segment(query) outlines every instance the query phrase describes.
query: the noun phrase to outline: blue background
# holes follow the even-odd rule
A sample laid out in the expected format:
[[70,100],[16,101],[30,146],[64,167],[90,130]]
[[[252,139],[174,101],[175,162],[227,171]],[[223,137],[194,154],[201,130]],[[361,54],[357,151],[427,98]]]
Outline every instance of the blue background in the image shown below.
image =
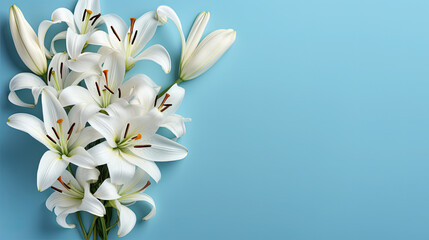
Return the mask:
[[[139,222],[126,239],[255,239],[328,240],[360,239],[376,240],[413,239],[429,239],[429,67],[429,2],[425,0],[338,0],[312,1],[268,0],[263,2],[222,0],[212,1],[189,0],[179,1],[102,0],[102,13],[117,13],[125,19],[137,17],[163,3],[172,6],[181,18],[186,35],[197,13],[206,10],[212,13],[207,33],[219,28],[233,28],[237,30],[237,39],[234,45],[211,70],[199,78],[182,84],[188,93],[178,113],[194,119],[188,126],[188,134],[179,141],[190,149],[186,160],[159,165],[164,176],[159,184],[151,186],[147,192],[156,200],[158,212],[155,218],[147,222]],[[75,2],[71,0],[7,1],[0,2],[1,51],[0,78],[0,118],[4,123],[0,125],[0,226],[2,239],[80,239],[78,229],[64,230],[56,224],[54,214],[45,209],[44,202],[50,191],[39,193],[36,188],[36,171],[39,158],[46,149],[27,135],[6,126],[7,116],[17,112],[36,112],[40,117],[40,107],[34,111],[14,106],[7,101],[8,81],[17,73],[27,71],[14,49],[8,26],[8,7],[16,2],[34,28],[58,7],[74,8]],[[175,79],[180,51],[179,37],[173,23],[160,28],[152,43],[162,43],[172,55],[173,72],[166,76],[156,64],[141,61],[130,74],[144,72],[164,87]],[[141,216],[148,211],[143,203],[133,208]],[[74,215],[68,221],[76,222]],[[110,239],[117,239],[113,232]]]

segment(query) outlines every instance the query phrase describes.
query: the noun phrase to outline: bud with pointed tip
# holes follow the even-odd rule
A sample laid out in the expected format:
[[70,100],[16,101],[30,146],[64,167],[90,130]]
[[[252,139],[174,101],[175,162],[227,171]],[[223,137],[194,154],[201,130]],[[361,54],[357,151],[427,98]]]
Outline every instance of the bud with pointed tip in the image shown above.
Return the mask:
[[9,18],[10,28],[13,40],[18,53],[20,57],[24,63],[31,71],[40,76],[46,75],[47,67],[47,61],[44,52],[40,46],[38,38],[36,34],[24,17],[21,11],[16,5],[12,5],[9,10]]

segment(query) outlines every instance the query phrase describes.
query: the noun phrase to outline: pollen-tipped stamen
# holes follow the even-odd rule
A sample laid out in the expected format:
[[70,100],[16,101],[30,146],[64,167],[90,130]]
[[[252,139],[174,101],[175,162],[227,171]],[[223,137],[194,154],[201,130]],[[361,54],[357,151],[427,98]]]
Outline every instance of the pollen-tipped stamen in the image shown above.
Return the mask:
[[135,145],[134,148],[143,148],[150,147],[153,145],[147,144],[145,145]]
[[121,40],[118,34],[113,26],[111,26],[111,29],[119,41],[121,41]]
[[53,126],[52,129],[53,130],[55,135],[57,138],[57,139],[61,139],[60,138],[55,128]]
[[99,86],[97,82],[95,82],[95,83],[97,90],[99,96],[101,96],[100,90]]
[[60,76],[62,80],[63,75],[62,77],[63,67],[63,62],[61,62],[60,67]]
[[89,19],[90,21],[93,20],[93,23],[92,21],[91,26],[95,24],[95,23],[101,15],[101,13],[97,13],[99,14],[93,16]]
[[106,89],[112,94],[114,94],[114,92],[106,85],[104,85],[105,89]]
[[164,104],[164,108],[160,110],[160,112],[164,112],[166,110],[173,105],[171,104]]
[[161,109],[164,105],[164,104],[166,101],[170,96],[170,94],[166,93],[166,94],[162,102],[158,108],[160,111]]
[[74,128],[75,124],[76,123],[73,123],[67,133],[68,135],[67,141],[68,140],[69,140],[71,136],[71,134]]
[[136,30],[132,41],[131,40],[131,45],[133,45],[136,39],[136,38],[138,31],[139,30]]
[[51,186],[51,188],[60,193],[62,193],[62,190],[59,189],[55,187]]
[[50,81],[53,69],[52,67],[51,67],[48,74],[48,81]]
[[121,98],[121,90],[122,89],[118,88],[118,97]]
[[47,135],[45,136],[55,144],[58,144],[56,142],[51,136]]
[[88,12],[86,10],[88,9],[85,9],[83,14],[82,21],[83,22],[86,16],[86,12]]
[[125,133],[124,134],[124,138],[128,137],[127,136],[130,124],[128,123],[126,127]]
[[68,185],[63,182],[61,176],[60,177],[59,176],[57,180],[58,180],[65,188],[69,190],[70,188]]

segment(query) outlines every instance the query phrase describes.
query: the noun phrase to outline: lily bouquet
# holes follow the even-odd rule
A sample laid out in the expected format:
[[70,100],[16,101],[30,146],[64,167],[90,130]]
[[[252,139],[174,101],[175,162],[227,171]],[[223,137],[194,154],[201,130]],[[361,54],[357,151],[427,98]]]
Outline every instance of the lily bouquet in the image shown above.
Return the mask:
[[[101,15],[99,0],[79,0],[73,12],[65,8],[55,9],[50,19],[40,23],[37,35],[16,5],[10,7],[9,18],[12,37],[19,56],[32,73],[20,73],[11,79],[9,99],[11,103],[24,107],[35,107],[41,97],[43,120],[29,114],[19,113],[10,116],[7,122],[9,126],[27,133],[45,146],[47,150],[41,158],[37,172],[37,187],[39,191],[53,190],[46,202],[46,207],[55,213],[58,224],[65,228],[75,228],[75,224],[69,224],[66,219],[68,215],[76,213],[84,239],[101,237],[106,240],[110,230],[118,224],[117,236],[126,236],[134,227],[137,217],[129,206],[139,201],[148,202],[153,208],[142,220],[150,220],[155,214],[155,201],[143,191],[151,185],[151,181],[158,182],[162,177],[156,162],[181,160],[187,156],[187,149],[175,141],[186,133],[185,124],[191,120],[175,113],[182,101],[186,91],[177,84],[198,77],[211,67],[235,41],[235,31],[222,29],[210,33],[201,41],[202,36],[210,16],[208,12],[203,12],[198,15],[186,40],[178,16],[169,6],[161,6],[136,18],[130,18],[130,27],[116,14]],[[149,60],[159,64],[165,73],[169,73],[171,68],[170,56],[165,48],[158,44],[146,47],[158,28],[170,20],[176,25],[180,35],[182,48],[179,69],[179,75],[176,81],[163,90],[146,75],[140,74],[128,77],[127,72],[141,60]],[[67,24],[67,30],[53,36],[49,51],[45,46],[45,36],[50,26],[63,22]],[[87,212],[93,215],[92,226],[84,227],[80,212]],[[20,98],[21,90],[30,90],[35,102],[28,103]],[[172,139],[157,134],[159,128],[167,128],[176,137]],[[65,39],[65,52],[56,52],[55,41]],[[95,53],[87,50],[88,45],[99,46]]]

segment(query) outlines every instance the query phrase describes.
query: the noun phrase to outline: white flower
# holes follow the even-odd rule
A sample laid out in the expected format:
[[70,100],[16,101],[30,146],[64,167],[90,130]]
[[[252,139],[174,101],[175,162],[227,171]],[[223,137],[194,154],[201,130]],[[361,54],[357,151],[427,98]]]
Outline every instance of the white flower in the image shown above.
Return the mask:
[[145,170],[157,183],[161,176],[155,161],[172,161],[182,159],[187,155],[187,149],[181,145],[156,133],[163,118],[161,111],[165,111],[164,107],[168,107],[168,103],[163,101],[158,108],[154,108],[144,115],[140,116],[141,110],[138,106],[132,105],[124,105],[125,102],[119,102],[112,104],[104,110],[110,115],[99,113],[90,118],[89,123],[107,140],[87,150],[96,160],[98,165],[107,164],[112,182],[116,184],[121,184],[125,183],[131,179],[135,172],[135,166]]
[[[10,91],[8,98],[10,102],[16,105],[26,107],[35,107],[38,101],[39,96],[42,90],[43,89],[49,86],[51,92],[55,93],[56,97],[65,88],[74,83],[72,83],[69,78],[69,81],[66,80],[69,74],[68,63],[67,64],[68,57],[66,53],[59,53],[55,55],[50,63],[46,78],[47,83],[38,76],[34,74],[30,73],[22,73],[18,74],[11,79],[9,86]],[[24,102],[17,96],[16,91],[26,89],[31,89],[34,100],[34,104],[29,104]]]
[[[56,53],[54,42],[60,39],[66,39],[66,44],[67,52],[72,60],[70,61],[77,61],[81,59],[93,58],[94,53],[82,53],[83,48],[86,46],[88,40],[94,32],[98,31],[97,26],[101,24],[100,4],[99,0],[79,0],[74,10],[74,14],[69,10],[65,8],[58,8],[52,13],[51,20],[52,21],[46,20],[41,23],[38,31],[40,44],[43,46],[46,33],[52,24],[64,22],[68,25],[67,31],[61,32],[54,37],[51,43],[51,52]],[[75,71],[82,72],[87,69],[76,69],[71,65],[71,69]]]
[[37,186],[39,191],[43,191],[51,186],[69,164],[70,163],[86,168],[94,168],[96,165],[92,157],[83,147],[102,137],[91,127],[85,127],[80,123],[79,108],[74,108],[67,114],[55,96],[45,88],[42,93],[42,105],[44,122],[37,118],[29,114],[19,113],[10,116],[7,124],[16,129],[26,132],[34,138],[46,146],[49,150],[45,152],[40,161],[37,173]]
[[143,201],[152,205],[152,210],[142,220],[149,220],[155,215],[156,211],[155,203],[151,197],[143,192],[150,184],[149,175],[142,170],[138,169],[130,181],[123,185],[116,185],[111,183],[110,179],[106,179],[94,194],[98,198],[104,200],[109,200],[110,205],[117,209],[119,218],[119,227],[117,236],[122,237],[128,234],[132,230],[136,223],[136,216],[134,212],[126,206],[134,205],[133,204],[138,201]]
[[100,172],[96,169],[86,169],[78,167],[76,173],[76,180],[69,171],[64,171],[51,188],[55,190],[46,201],[46,206],[51,212],[53,209],[57,217],[57,223],[64,228],[74,228],[75,224],[69,224],[65,221],[68,215],[79,211],[85,211],[102,218],[106,213],[104,205],[96,198],[93,195],[90,191],[90,183],[97,181]]
[[10,28],[13,40],[17,51],[20,57],[25,64],[31,71],[40,76],[44,75],[47,70],[47,61],[44,52],[41,47],[45,47],[40,45],[36,34],[24,17],[21,11],[16,5],[12,5],[9,10],[9,18]]
[[176,25],[179,31],[182,43],[182,52],[179,73],[179,80],[185,81],[193,79],[199,76],[205,72],[216,63],[221,56],[228,50],[235,40],[236,36],[236,32],[231,29],[223,29],[217,30],[209,34],[200,42],[201,38],[209,19],[210,15],[208,12],[203,12],[198,15],[194,23],[186,41],[185,40],[180,21],[176,13],[169,6],[160,6],[157,10],[157,16],[160,23],[166,23],[169,17]]
[[103,15],[102,19],[105,23],[109,34],[100,31],[94,34],[91,37],[89,41],[92,44],[102,45],[116,50],[122,53],[126,64],[126,69],[129,70],[134,67],[136,62],[142,60],[151,60],[159,64],[166,73],[170,72],[171,66],[170,56],[165,48],[158,44],[149,47],[142,52],[147,43],[151,40],[155,33],[158,25],[158,21],[155,17],[155,11],[151,11],[146,13],[137,19],[135,18],[130,18],[131,24],[129,29],[126,24],[119,16],[112,14]]

